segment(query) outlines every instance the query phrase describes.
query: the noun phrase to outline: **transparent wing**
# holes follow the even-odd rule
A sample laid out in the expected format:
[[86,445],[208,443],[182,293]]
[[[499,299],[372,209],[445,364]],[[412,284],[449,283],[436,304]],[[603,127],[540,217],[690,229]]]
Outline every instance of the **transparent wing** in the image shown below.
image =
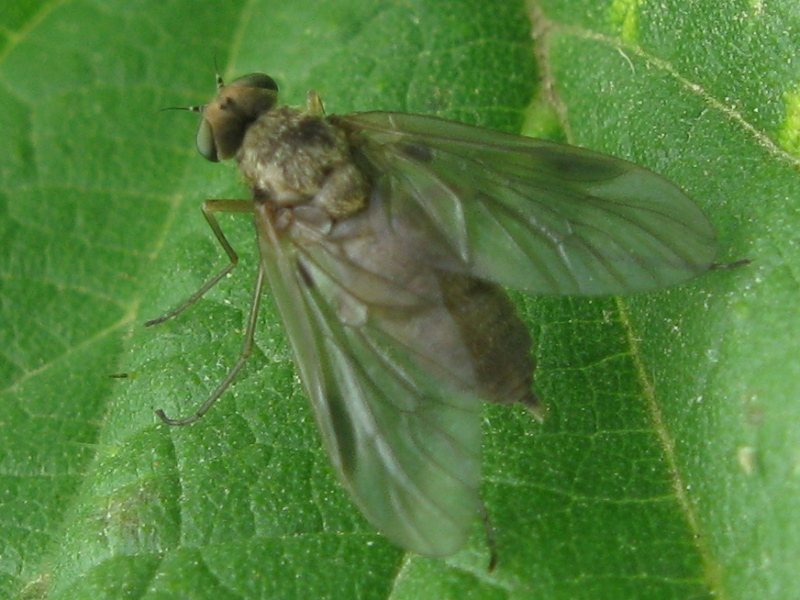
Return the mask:
[[[298,233],[277,232],[264,208],[256,216],[263,265],[293,349],[300,376],[310,396],[315,415],[334,468],[362,512],[384,534],[398,544],[417,553],[438,556],[450,555],[465,543],[480,507],[480,403],[472,392],[474,377],[463,343],[444,306],[435,298],[435,291],[403,286],[396,278],[386,277],[366,263],[349,258],[336,234],[311,242]],[[371,235],[356,235],[360,242]]]
[[405,210],[402,202],[418,204],[471,274],[487,280],[535,293],[580,294],[622,294],[656,289],[682,281],[709,269],[715,259],[717,247],[714,231],[702,211],[676,186],[653,172],[623,160],[579,148],[499,132],[425,116],[382,112],[370,112],[332,118],[352,132],[358,160],[378,179],[389,177],[397,211]]

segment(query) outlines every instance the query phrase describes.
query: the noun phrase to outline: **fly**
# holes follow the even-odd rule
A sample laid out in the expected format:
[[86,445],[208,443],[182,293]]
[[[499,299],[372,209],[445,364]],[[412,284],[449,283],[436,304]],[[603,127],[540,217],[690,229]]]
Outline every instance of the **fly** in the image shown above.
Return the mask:
[[225,85],[217,75],[217,96],[206,105],[189,108],[202,116],[197,138],[198,151],[211,162],[235,158],[252,194],[252,200],[207,200],[202,210],[230,263],[178,308],[146,325],[158,324],[182,312],[233,269],[239,259],[217,223],[218,212],[252,213],[261,256],[241,354],[227,376],[193,415],[178,420],[156,413],[169,425],[186,425],[199,419],[229,386],[250,355],[262,289],[267,282],[285,326],[296,364],[335,472],[367,519],[396,544],[423,555],[447,556],[462,548],[482,507],[479,494],[481,433],[480,401],[523,404],[540,420],[544,412],[532,389],[534,367],[529,334],[503,288],[511,287],[535,294],[614,295],[657,290],[686,280],[712,268],[717,249],[715,234],[705,215],[679,188],[653,172],[620,159],[578,148],[420,115],[385,112],[325,115],[318,94],[309,91],[305,110],[278,105],[278,87],[272,78],[255,72]]

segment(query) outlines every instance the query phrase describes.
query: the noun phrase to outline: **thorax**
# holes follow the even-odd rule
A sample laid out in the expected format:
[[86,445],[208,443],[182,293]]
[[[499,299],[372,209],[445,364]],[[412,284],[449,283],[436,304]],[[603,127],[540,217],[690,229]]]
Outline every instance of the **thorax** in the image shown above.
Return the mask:
[[308,202],[314,198],[332,172],[351,161],[348,143],[345,133],[322,117],[288,107],[281,107],[262,114],[249,128],[237,156],[241,171],[256,197],[265,198],[280,206],[287,206]]

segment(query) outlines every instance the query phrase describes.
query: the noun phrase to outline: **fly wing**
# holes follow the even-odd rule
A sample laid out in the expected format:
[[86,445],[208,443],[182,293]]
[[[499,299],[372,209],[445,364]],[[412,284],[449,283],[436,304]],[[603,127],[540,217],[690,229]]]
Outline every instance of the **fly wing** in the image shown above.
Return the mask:
[[[256,221],[264,269],[289,336],[301,378],[310,397],[323,440],[338,475],[365,516],[393,542],[418,553],[436,556],[450,555],[464,545],[480,507],[480,403],[473,393],[475,385],[470,361],[455,324],[437,295],[431,269],[426,282],[403,281],[403,277],[419,278],[409,266],[417,260],[408,249],[395,252],[384,244],[403,245],[403,240],[372,229],[369,214],[345,221],[340,231],[303,231],[301,215],[289,231],[278,231],[264,207],[257,207]],[[381,216],[378,207],[370,213]]]
[[471,275],[532,293],[579,294],[622,294],[658,289],[687,279],[711,268],[718,249],[714,232],[703,212],[675,185],[655,173],[624,160],[570,146],[498,132],[426,116],[381,112],[370,112],[332,118],[351,131],[356,158],[377,179],[389,177],[387,185],[396,189],[397,211],[404,201],[418,204]]

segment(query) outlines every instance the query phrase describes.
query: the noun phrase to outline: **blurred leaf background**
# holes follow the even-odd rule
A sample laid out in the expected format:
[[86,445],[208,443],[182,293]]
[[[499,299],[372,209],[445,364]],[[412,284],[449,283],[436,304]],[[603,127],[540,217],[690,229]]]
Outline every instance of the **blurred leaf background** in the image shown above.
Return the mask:
[[[535,3],[465,0],[230,2],[123,0],[44,2],[18,0],[0,7],[0,455],[0,596],[12,598],[346,598],[736,599],[800,597],[800,464],[798,270],[800,219],[800,11],[795,0],[741,3],[544,0]],[[410,555],[389,544],[356,512],[330,470],[268,296],[260,323],[257,352],[236,384],[202,421],[177,430],[158,424],[153,409],[190,413],[224,374],[238,352],[256,261],[251,222],[230,217],[223,225],[244,259],[232,276],[177,320],[146,331],[141,324],[175,306],[225,262],[198,210],[204,198],[247,197],[233,166],[206,163],[194,151],[195,116],[157,110],[204,102],[213,92],[214,61],[226,78],[257,70],[276,77],[286,103],[302,104],[307,88],[319,90],[330,113],[380,109],[426,113],[580,144],[644,164],[682,185],[708,213],[720,236],[721,260],[753,259],[747,268],[715,271],[679,288],[645,296],[601,299],[516,297],[537,339],[537,391],[550,409],[542,427],[521,410],[486,407],[483,494],[497,535],[501,563],[492,574],[480,522],[469,547],[445,561]]]

